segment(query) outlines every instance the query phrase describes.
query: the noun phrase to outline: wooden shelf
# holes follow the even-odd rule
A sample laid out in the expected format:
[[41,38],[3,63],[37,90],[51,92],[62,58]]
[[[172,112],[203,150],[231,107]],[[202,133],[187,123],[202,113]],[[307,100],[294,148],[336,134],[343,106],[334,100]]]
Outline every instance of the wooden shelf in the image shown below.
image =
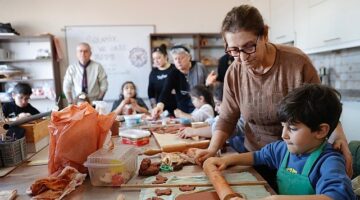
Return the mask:
[[54,81],[54,79],[50,79],[51,78],[47,79],[0,79],[0,81],[1,83],[6,82],[33,82],[48,81]]
[[46,42],[51,41],[51,37],[50,35],[36,36],[22,36],[14,35],[8,36],[0,35],[0,38],[1,42]]
[[167,46],[168,50],[176,44],[182,44],[189,48],[192,54],[194,60],[199,61],[204,56],[213,58],[218,59],[224,54],[223,49],[224,49],[222,37],[221,37],[220,33],[158,33],[150,35],[150,39],[151,49],[158,46],[163,43]]
[[[13,35],[15,36],[1,35],[0,33],[0,47],[11,52],[12,57],[9,59],[4,59],[0,60],[0,65],[15,65],[17,69],[22,69],[25,74],[11,76],[8,78],[0,79],[0,91],[4,93],[6,83],[28,82],[33,87],[39,87],[43,85],[51,85],[53,88],[56,95],[55,99],[57,99],[61,96],[62,90],[61,84],[59,62],[55,58],[55,53],[56,51],[53,36],[49,35],[33,36],[21,36]],[[44,105],[40,104],[38,110],[45,109],[47,105],[53,104],[56,100],[41,97],[40,99],[45,99]],[[39,50],[47,50],[49,53],[41,57]],[[25,76],[30,78],[28,79],[20,79]],[[59,107],[62,108],[61,101]],[[40,58],[35,58],[39,55]]]
[[14,59],[0,60],[0,63],[5,63],[20,62],[39,62],[52,61],[52,58],[45,58],[43,59]]

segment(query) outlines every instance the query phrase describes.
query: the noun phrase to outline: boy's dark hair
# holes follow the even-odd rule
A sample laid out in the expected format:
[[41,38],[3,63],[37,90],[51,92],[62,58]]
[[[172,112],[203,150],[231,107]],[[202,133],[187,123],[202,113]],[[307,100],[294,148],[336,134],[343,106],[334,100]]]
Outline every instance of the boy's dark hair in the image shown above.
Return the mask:
[[206,86],[202,85],[197,85],[193,87],[190,92],[190,95],[199,98],[201,96],[203,96],[206,103],[210,104],[213,108],[214,107],[214,103],[212,95],[212,93]]
[[214,87],[214,98],[217,100],[222,101],[223,97],[223,88],[224,84],[220,82],[218,83],[216,83]]
[[32,89],[30,85],[26,83],[19,83],[17,84],[16,84],[12,92],[15,94],[30,95],[32,94]]
[[137,96],[136,89],[137,91],[135,83],[131,81],[127,81],[123,83],[121,87],[120,96],[119,101],[120,99],[120,103],[123,99],[124,100],[123,90],[125,86],[125,85],[130,84],[132,84],[134,87],[135,91],[135,95],[136,96],[132,97],[136,99]]
[[338,124],[339,120],[342,110],[342,105],[340,101],[341,96],[339,92],[332,88],[328,86],[317,84],[307,84],[303,86],[295,89],[288,94],[280,103],[278,111],[278,117],[281,122],[285,122],[289,124],[302,123],[309,127],[312,131],[316,131],[320,129],[320,123],[327,123],[330,127],[327,137],[329,137]]

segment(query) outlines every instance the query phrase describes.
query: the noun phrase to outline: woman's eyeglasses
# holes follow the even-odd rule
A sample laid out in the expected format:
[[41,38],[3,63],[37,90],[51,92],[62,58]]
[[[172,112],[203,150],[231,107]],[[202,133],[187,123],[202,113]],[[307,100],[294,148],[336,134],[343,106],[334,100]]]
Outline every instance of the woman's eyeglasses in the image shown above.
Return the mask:
[[240,56],[240,52],[242,52],[248,55],[252,54],[256,52],[256,48],[258,40],[260,35],[259,34],[254,45],[244,48],[241,49],[237,47],[227,47],[227,42],[226,44],[225,53],[226,53],[233,57],[238,57]]

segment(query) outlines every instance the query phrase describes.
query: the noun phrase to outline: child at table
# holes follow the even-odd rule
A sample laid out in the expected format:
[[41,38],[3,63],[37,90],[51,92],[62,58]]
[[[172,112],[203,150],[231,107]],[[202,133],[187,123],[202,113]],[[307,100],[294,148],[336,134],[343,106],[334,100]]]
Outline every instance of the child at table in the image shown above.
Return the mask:
[[192,102],[195,108],[195,110],[190,114],[184,112],[179,109],[174,109],[174,113],[177,118],[185,118],[189,119],[194,122],[203,122],[209,118],[213,118],[214,116],[214,106],[213,99],[211,91],[204,86],[205,85],[196,85],[190,90],[190,94]]
[[[196,128],[188,127],[182,130],[178,135],[179,137],[184,138],[188,138],[196,136],[199,136],[205,138],[210,138],[212,137],[212,133],[214,133],[217,120],[218,120],[218,116],[217,116],[213,118],[209,118],[205,121],[209,123],[209,126],[199,127],[201,128]],[[243,136],[244,129],[243,131],[244,123],[242,119],[243,118],[240,118],[231,137],[228,140],[228,144],[235,150],[240,153],[241,152],[246,152],[246,150],[244,146],[244,134]],[[214,84],[213,101],[214,99],[215,110],[219,115],[221,111],[220,106],[221,108],[221,106],[223,94],[223,83],[218,83]]]
[[118,115],[126,115],[140,113],[147,113],[148,109],[146,105],[142,99],[137,97],[136,89],[136,85],[131,81],[127,81],[121,86],[120,99],[114,102],[112,110]]
[[[342,109],[341,104],[339,99],[340,95],[336,90],[326,86],[314,84],[310,84],[296,89],[291,92],[281,101],[278,111],[278,116],[283,126],[282,137],[284,141],[278,141],[267,145],[258,151],[225,156],[220,158],[210,158],[206,160],[203,166],[205,172],[209,177],[221,200],[222,199],[241,199],[238,194],[234,193],[229,186],[224,187],[217,182],[225,181],[219,172],[231,165],[266,165],[277,170],[277,183],[279,190],[279,195],[273,196],[270,199],[330,199],[343,200],[356,199],[352,189],[351,182],[346,173],[344,159],[341,153],[337,152],[327,141],[327,139],[338,124]],[[219,175],[214,179],[215,174]]]
[[29,103],[30,97],[32,93],[32,89],[30,85],[26,83],[18,83],[14,88],[12,92],[12,95],[13,101],[6,103],[4,103],[2,107],[4,115],[5,118],[24,117],[32,115],[39,114],[40,112]]

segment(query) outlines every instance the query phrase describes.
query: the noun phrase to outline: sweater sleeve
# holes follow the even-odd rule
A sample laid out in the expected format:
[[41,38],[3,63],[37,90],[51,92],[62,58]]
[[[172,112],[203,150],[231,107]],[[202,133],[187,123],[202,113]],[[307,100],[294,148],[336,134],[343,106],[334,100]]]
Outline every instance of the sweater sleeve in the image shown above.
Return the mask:
[[308,57],[305,58],[307,58],[305,63],[304,64],[304,75],[303,79],[305,82],[306,83],[320,83],[320,78],[315,68]]
[[32,115],[35,115],[40,113],[39,110],[34,107],[30,104],[28,104],[29,108],[27,109],[29,109],[29,113]]
[[237,122],[240,117],[240,112],[239,103],[237,102],[237,98],[234,91],[237,90],[241,90],[238,87],[236,78],[233,76],[238,72],[234,69],[234,65],[232,65],[228,70],[226,73],[224,85],[223,90],[223,100],[221,106],[221,112],[218,120],[216,126],[216,130],[221,130],[231,135],[233,130],[234,130]]
[[340,200],[356,199],[355,195],[353,191],[350,179],[347,177],[345,169],[345,162],[341,154],[335,155],[333,154],[325,159],[322,163],[318,172],[317,170],[313,173],[320,173],[320,177],[316,184],[316,194],[323,194],[333,199]]
[[281,141],[276,141],[265,146],[258,151],[254,152],[254,165],[265,165],[272,169],[278,169],[287,150],[287,147],[285,142]]

